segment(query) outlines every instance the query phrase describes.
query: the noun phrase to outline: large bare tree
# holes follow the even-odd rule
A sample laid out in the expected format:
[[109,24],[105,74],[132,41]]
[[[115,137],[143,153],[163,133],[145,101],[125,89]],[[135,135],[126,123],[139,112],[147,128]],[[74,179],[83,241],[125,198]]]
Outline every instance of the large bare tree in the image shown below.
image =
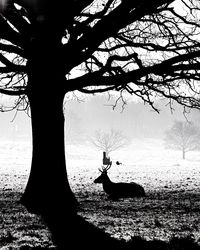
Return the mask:
[[[110,91],[118,91],[119,97],[123,99],[123,94],[127,93],[138,96],[153,107],[155,96],[169,98],[169,105],[175,100],[186,107],[198,108],[200,104],[199,99],[200,62],[199,24],[200,4],[198,0],[179,0],[177,9],[175,0],[120,0],[61,0],[57,2],[50,0],[1,0],[0,29],[0,93],[17,97],[12,108],[31,110],[33,142],[32,164],[29,179],[21,201],[30,212],[42,215],[52,232],[55,242],[62,248],[68,242],[87,244],[87,238],[92,233],[83,234],[86,225],[76,214],[76,200],[70,188],[66,172],[64,148],[64,135],[63,98],[66,93],[77,90],[88,94],[92,93]],[[78,241],[73,241],[75,234],[83,238]],[[103,246],[103,241],[98,241],[98,247]],[[1,107],[2,111],[6,111],[6,107]],[[51,142],[49,142],[49,134],[51,134]],[[63,225],[67,228],[61,230]]]

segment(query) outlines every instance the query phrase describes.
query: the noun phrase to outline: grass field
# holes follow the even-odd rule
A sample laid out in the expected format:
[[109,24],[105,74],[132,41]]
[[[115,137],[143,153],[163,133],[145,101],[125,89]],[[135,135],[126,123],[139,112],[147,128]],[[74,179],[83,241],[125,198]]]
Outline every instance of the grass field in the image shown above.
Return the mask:
[[[68,173],[71,186],[80,204],[80,209],[79,214],[94,224],[103,229],[114,237],[128,240],[135,236],[141,236],[148,240],[157,239],[167,241],[173,237],[189,237],[194,238],[197,243],[200,239],[200,219],[199,215],[200,209],[200,152],[191,152],[186,155],[186,160],[181,160],[181,153],[163,149],[162,141],[154,140],[144,140],[146,141],[135,140],[130,146],[121,150],[114,152],[111,156],[114,163],[117,159],[123,163],[121,166],[113,165],[109,172],[110,178],[114,181],[136,182],[140,184],[145,188],[147,196],[142,198],[128,199],[116,201],[111,201],[104,192],[100,184],[94,184],[93,181],[99,174],[98,168],[101,167],[102,157],[102,152],[96,151],[88,146],[72,145],[67,145],[66,149]],[[48,231],[40,219],[36,216],[30,214],[17,202],[25,187],[30,168],[31,158],[31,144],[5,141],[0,143],[0,249],[18,249],[24,246],[34,246],[53,247]]]

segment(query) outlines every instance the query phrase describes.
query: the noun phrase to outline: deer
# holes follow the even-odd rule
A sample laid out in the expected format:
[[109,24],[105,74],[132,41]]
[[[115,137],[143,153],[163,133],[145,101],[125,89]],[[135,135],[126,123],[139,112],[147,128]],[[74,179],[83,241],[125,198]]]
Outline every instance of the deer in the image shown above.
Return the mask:
[[110,199],[114,200],[118,200],[120,198],[128,198],[141,197],[145,196],[145,192],[144,188],[140,185],[134,182],[129,183],[121,182],[116,183],[111,181],[108,175],[107,171],[111,168],[112,162],[106,166],[102,166],[102,169],[98,168],[101,173],[101,175],[93,181],[95,182],[93,183],[102,183],[104,191],[108,194]]

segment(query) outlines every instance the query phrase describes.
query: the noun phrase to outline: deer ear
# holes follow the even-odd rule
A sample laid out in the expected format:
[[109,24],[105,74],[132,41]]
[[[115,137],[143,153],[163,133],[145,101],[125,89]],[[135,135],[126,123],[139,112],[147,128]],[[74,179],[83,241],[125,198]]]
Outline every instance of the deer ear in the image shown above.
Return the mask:
[[102,169],[98,168],[98,170],[102,173],[103,172]]

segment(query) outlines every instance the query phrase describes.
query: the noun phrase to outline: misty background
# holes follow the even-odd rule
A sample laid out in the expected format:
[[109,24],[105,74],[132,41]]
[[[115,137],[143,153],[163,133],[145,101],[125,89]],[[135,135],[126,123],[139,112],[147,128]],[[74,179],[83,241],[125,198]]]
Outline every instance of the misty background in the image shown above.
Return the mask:
[[[113,96],[108,98],[108,95],[98,95],[94,96],[88,96],[77,100],[76,98],[68,100],[64,102],[65,126],[65,138],[67,144],[88,144],[90,139],[97,130],[108,131],[112,129],[120,130],[129,140],[138,139],[159,139],[163,140],[166,131],[173,125],[174,121],[187,121],[192,122],[199,127],[200,115],[200,110],[191,110],[188,114],[184,113],[183,107],[175,103],[173,105],[173,110],[171,110],[169,105],[165,102],[161,100],[156,102],[155,107],[159,109],[160,113],[156,112],[148,105],[140,101],[136,101],[132,99],[127,100],[127,106],[126,104],[123,110],[122,103],[118,103],[116,108],[113,111],[113,106],[117,98]],[[21,140],[31,140],[31,120],[25,112],[21,111],[17,112],[13,111],[9,112],[0,113],[0,139],[16,141]],[[52,133],[56,133],[56,131],[50,131],[49,137]],[[49,102],[49,109],[51,105]]]

